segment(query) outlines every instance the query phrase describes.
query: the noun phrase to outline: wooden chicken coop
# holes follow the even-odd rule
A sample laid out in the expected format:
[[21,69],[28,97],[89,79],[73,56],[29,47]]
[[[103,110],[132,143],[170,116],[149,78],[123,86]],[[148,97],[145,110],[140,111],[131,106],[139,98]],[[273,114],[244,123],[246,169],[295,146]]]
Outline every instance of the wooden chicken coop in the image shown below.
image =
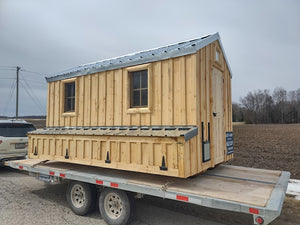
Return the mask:
[[158,48],[80,66],[47,78],[48,88],[47,117],[46,128],[29,133],[29,157],[117,169],[185,178],[202,172],[233,157],[231,94],[231,71],[220,40],[219,33]]

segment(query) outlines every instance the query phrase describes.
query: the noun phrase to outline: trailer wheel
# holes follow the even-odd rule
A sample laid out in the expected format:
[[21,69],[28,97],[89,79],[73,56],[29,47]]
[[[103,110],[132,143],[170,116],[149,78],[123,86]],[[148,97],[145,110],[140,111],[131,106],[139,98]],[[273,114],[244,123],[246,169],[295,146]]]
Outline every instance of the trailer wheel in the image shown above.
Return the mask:
[[124,191],[118,190],[117,189],[105,188],[101,193],[99,200],[99,209],[102,216],[106,222],[110,225],[124,225],[128,223],[133,213],[133,198]]
[[92,210],[93,206],[95,205],[96,193],[95,187],[91,185],[86,183],[75,181],[71,181],[68,186],[66,194],[68,203],[69,203],[70,207],[75,214],[80,215],[85,215]]

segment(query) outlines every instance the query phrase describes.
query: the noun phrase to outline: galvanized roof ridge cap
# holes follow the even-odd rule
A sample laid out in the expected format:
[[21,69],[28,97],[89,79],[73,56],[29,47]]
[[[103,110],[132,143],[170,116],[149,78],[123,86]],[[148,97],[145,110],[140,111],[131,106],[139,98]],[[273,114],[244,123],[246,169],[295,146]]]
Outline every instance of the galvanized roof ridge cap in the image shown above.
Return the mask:
[[[114,57],[97,61],[92,62],[83,64],[80,65],[72,68],[69,70],[73,69],[80,67],[88,66],[89,65],[93,65],[95,64],[104,62],[119,59],[125,57],[127,57],[135,55],[142,53],[149,52],[151,51],[160,49],[169,47],[186,43],[194,41],[201,40],[210,36],[217,35],[218,33],[219,32],[207,35],[197,38],[189,39],[184,41],[178,42],[174,42],[176,43],[161,46],[152,48],[145,50],[135,52]],[[66,71],[59,72],[62,73],[63,73],[68,70],[64,70]]]
[[[216,40],[219,40],[220,45],[224,54],[224,56],[231,74],[231,70],[220,39],[219,32],[201,37],[179,42],[172,44],[154,48],[112,58],[85,64],[66,70],[55,75],[50,77],[46,77],[47,82],[55,81],[86,75],[93,73],[99,72],[131,66],[138,65],[155,61],[171,58],[194,53],[209,44]],[[155,56],[154,51],[160,51]],[[131,60],[130,57],[134,57]],[[113,61],[120,60],[117,62]],[[161,51],[164,50],[164,53]],[[178,48],[175,47],[178,46]]]
[[[191,39],[189,40],[163,46],[140,51],[123,55],[121,56],[113,57],[108,59],[104,59],[102,60],[84,64],[74,67],[70,69],[65,70],[56,74],[56,75],[48,77],[46,77],[47,82],[48,80],[48,79],[66,74],[83,70],[92,69],[88,66],[92,66],[95,65],[96,68],[97,66],[97,64],[105,63],[107,62],[108,63],[111,61],[126,58],[130,58],[130,56],[135,56],[141,54],[147,53],[152,54],[149,52],[166,48],[166,49],[174,46],[183,44],[190,45],[192,41],[193,42],[200,40],[203,40],[203,37],[199,37],[201,38]],[[205,39],[210,36],[212,35],[206,35],[208,36],[204,36]],[[87,67],[89,68],[84,68]]]

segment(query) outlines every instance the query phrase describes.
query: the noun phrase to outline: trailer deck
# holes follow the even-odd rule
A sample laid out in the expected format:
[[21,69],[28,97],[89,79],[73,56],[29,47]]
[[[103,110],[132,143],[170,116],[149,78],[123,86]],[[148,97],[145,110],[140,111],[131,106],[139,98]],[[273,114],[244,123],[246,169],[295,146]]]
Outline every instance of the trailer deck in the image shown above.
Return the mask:
[[132,192],[185,202],[213,208],[252,214],[254,219],[254,224],[258,224],[257,218],[263,219],[264,224],[268,224],[280,215],[281,210],[287,187],[290,173],[286,172],[242,167],[225,165],[221,165],[214,169],[190,178],[178,178],[117,170],[60,162],[50,161],[39,159],[26,159],[6,162],[7,165],[13,168],[30,172],[45,180],[52,181],[59,178],[80,181],[106,187],[110,187]]

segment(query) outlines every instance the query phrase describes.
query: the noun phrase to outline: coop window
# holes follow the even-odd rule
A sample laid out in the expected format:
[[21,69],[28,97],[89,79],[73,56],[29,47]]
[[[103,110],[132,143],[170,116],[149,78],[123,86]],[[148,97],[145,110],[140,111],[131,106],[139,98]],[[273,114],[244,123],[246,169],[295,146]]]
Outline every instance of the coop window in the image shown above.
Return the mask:
[[148,70],[146,69],[147,70],[142,70],[138,71],[130,72],[131,84],[131,99],[130,104],[131,108],[147,107],[148,105]]
[[220,62],[220,53],[217,49],[215,52],[215,61]]
[[65,87],[65,97],[64,112],[74,112],[75,110],[75,82],[64,83]]

